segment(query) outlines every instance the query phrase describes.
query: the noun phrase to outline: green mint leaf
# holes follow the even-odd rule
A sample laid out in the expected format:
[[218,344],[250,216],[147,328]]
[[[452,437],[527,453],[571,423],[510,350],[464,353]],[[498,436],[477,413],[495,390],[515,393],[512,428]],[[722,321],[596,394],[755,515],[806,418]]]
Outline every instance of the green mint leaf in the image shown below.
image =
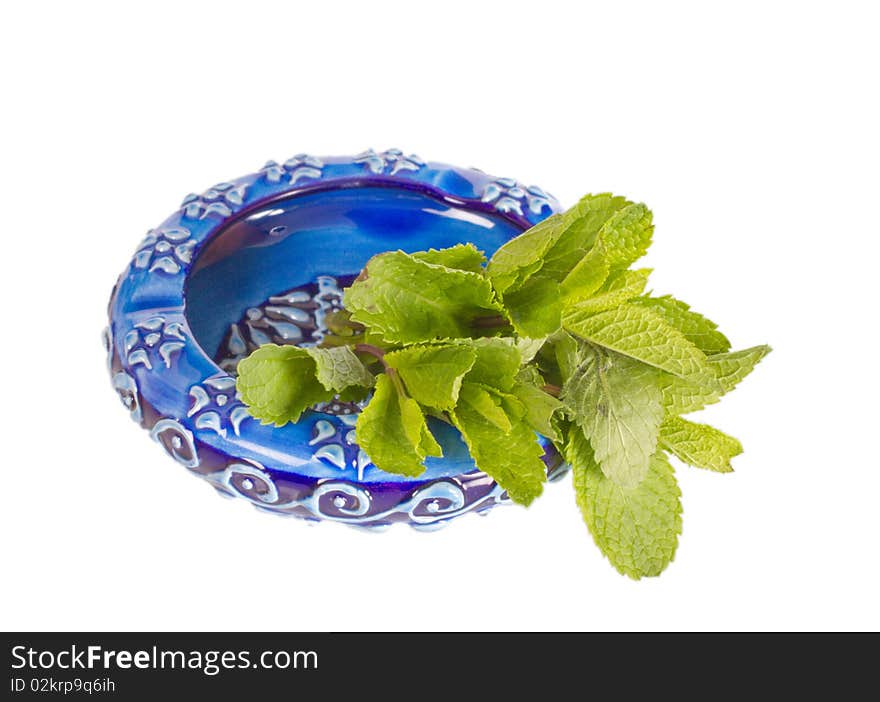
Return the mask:
[[424,453],[427,456],[442,458],[443,456],[442,448],[433,435],[426,423],[421,428],[421,440],[419,446],[420,451]]
[[350,311],[353,320],[367,326],[389,343],[412,343],[447,338],[469,337],[474,333],[473,320],[481,316],[496,316],[503,310],[495,300],[490,282],[482,275],[424,262],[400,251],[378,254],[370,260],[359,278],[344,292],[344,306]]
[[521,365],[521,355],[519,350],[512,340],[503,338],[486,338],[468,342],[468,347],[472,349],[476,355],[475,363],[465,377],[467,381],[493,387],[505,392],[509,391],[515,383],[515,379]]
[[330,348],[310,348],[306,350],[315,362],[317,379],[326,389],[338,393],[351,386],[372,387],[375,378],[366,368],[350,347],[345,346]]
[[706,356],[678,331],[667,324],[662,316],[642,306],[623,304],[618,308],[593,315],[585,315],[579,312],[576,305],[562,315],[564,327],[573,334],[586,340],[660,369],[677,376],[687,378],[692,377],[707,378],[706,382],[711,382]]
[[586,195],[576,205],[565,212],[551,216],[499,248],[489,262],[486,270],[496,289],[502,294],[523,285],[528,278],[540,271],[542,275],[561,282],[594,245],[602,227],[615,213],[631,204],[626,199],[606,194]]
[[640,203],[630,203],[613,213],[603,225],[599,233],[599,237],[603,244],[607,261],[611,267],[626,268],[645,254],[650,245],[653,232],[652,213],[646,206]]
[[574,267],[563,280],[561,284],[561,292],[567,302],[575,302],[590,297],[600,289],[610,273],[610,268],[603,243],[598,240],[593,247]]
[[573,207],[564,214],[564,226],[560,235],[545,254],[540,273],[562,282],[587,254],[599,244],[605,247],[605,230],[609,222],[614,221],[617,214],[634,204],[622,197],[614,196],[608,193],[595,195],[586,195]]
[[517,376],[517,380],[510,392],[519,399],[525,409],[525,421],[531,426],[534,431],[555,441],[559,441],[560,437],[553,420],[555,415],[562,407],[562,402],[542,389],[544,382],[537,370],[532,366],[524,366]]
[[565,218],[563,214],[554,214],[506,243],[497,250],[488,263],[486,271],[497,291],[502,294],[508,290],[520,286],[543,266],[545,254],[561,235],[565,227]]
[[418,425],[418,439],[414,433],[410,434],[417,449],[418,454],[424,456],[443,457],[442,449],[429,429],[423,413],[417,402],[399,395],[400,405],[405,427],[412,428]]
[[[507,412],[506,422],[500,422],[494,409],[487,417],[487,395],[494,406],[494,400],[485,388],[475,387],[465,381],[462,390],[460,403],[451,414],[454,425],[459,429],[478,468],[493,478],[508,494],[513,501],[527,506],[541,494],[546,477],[546,467],[541,458],[543,451],[532,428],[524,421]],[[511,403],[502,401],[501,405],[495,405],[497,409],[511,408]]]
[[663,453],[659,451],[651,457],[648,474],[635,488],[622,487],[607,478],[596,463],[590,445],[576,429],[571,434],[565,454],[573,469],[573,479],[578,507],[598,547],[618,571],[634,579],[659,575],[674,558],[682,525],[681,518],[680,490],[676,482],[673,469]]
[[663,405],[667,412],[672,415],[686,414],[700,410],[719,401],[722,394],[717,383],[706,385],[697,380],[689,380],[663,373],[658,380]]
[[669,325],[677,329],[704,354],[709,355],[729,352],[730,348],[730,341],[718,329],[715,323],[691,309],[686,303],[667,295],[659,297],[638,297],[631,300],[632,303],[649,308],[661,315]]
[[565,318],[569,324],[578,324],[580,320],[603,311],[613,310],[629,300],[641,294],[645,288],[652,269],[640,269],[638,270],[624,270],[617,273],[603,285],[601,289],[592,296],[574,303],[567,304],[565,311]]
[[306,350],[298,347],[268,344],[259,348],[239,363],[236,387],[252,416],[260,420],[262,424],[273,424],[277,426],[298,421],[303,411],[317,403],[330,400],[335,395],[318,381],[315,361]]
[[506,293],[502,299],[516,333],[525,337],[541,337],[551,335],[561,328],[562,303],[559,286],[557,282],[540,274],[532,277],[521,286]]
[[664,406],[671,415],[686,414],[700,410],[719,401],[722,396],[736,387],[771,350],[770,346],[762,345],[738,351],[710,356],[706,360],[712,377],[712,383],[703,383],[699,378],[685,379],[668,375],[661,376],[660,383]]
[[567,332],[563,331],[552,336],[550,340],[554,358],[560,373],[560,379],[563,384],[570,378],[580,363],[581,359],[579,342]]
[[570,414],[592,446],[596,460],[605,476],[618,485],[631,488],[639,484],[647,475],[651,456],[656,452],[659,428],[664,415],[657,380],[658,373],[650,367],[621,355],[587,347],[583,353],[583,360],[563,387],[561,398]]
[[521,337],[516,339],[515,346],[520,353],[522,363],[528,363],[532,361],[547,341],[546,337],[535,338]]
[[442,456],[440,448],[427,426],[424,415],[417,402],[398,391],[392,378],[387,373],[377,376],[375,391],[369,403],[358,417],[356,428],[356,440],[377,467],[386,472],[418,477],[424,470],[424,461],[427,456]]
[[413,258],[431,264],[439,265],[449,268],[483,274],[484,270],[483,265],[486,261],[484,253],[476,248],[472,243],[466,243],[439,250],[433,249],[412,254]]
[[[594,245],[571,269],[562,281],[561,291],[568,302],[577,302],[597,295],[612,269],[623,269],[646,253],[650,243],[653,230],[651,213],[644,205],[625,202],[623,207],[614,211],[602,225],[596,236]],[[618,280],[616,284],[606,288],[603,293],[621,292],[631,287],[637,287],[641,276],[646,282],[648,271],[634,271],[626,280]],[[601,295],[605,303],[595,302],[595,311],[612,308],[638,294],[644,289],[644,285],[633,295]]]
[[336,336],[347,337],[351,337],[364,331],[363,326],[351,321],[350,313],[346,310],[342,309],[336,309],[326,314],[324,318],[324,324],[329,331]]
[[738,440],[711,426],[688,421],[678,417],[666,417],[660,429],[660,445],[678,458],[689,465],[718,472],[733,472],[729,460],[742,453],[742,445]]
[[385,362],[391,367],[397,370],[406,387],[408,394],[415,400],[423,405],[444,411],[451,410],[457,403],[463,377],[473,366],[476,360],[476,353],[465,344],[446,345],[414,345],[385,355]]
[[714,376],[720,385],[723,393],[729,392],[735,388],[772,349],[767,344],[724,354],[713,355],[708,360]]
[[512,421],[503,405],[502,397],[487,386],[466,382],[463,386],[461,392],[461,403],[467,405],[475,412],[506,434],[512,430]]

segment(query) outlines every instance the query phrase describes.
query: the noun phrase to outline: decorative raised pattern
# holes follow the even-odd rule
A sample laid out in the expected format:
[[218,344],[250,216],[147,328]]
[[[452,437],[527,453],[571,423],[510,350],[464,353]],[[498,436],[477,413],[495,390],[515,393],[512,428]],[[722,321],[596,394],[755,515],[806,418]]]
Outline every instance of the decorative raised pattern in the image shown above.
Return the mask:
[[129,412],[131,417],[136,423],[141,424],[143,419],[142,409],[140,403],[138,388],[135,378],[125,371],[119,371],[112,374],[112,383],[114,388],[118,394],[123,405]]
[[129,367],[140,365],[151,371],[155,363],[159,362],[167,368],[171,368],[174,359],[185,346],[185,335],[183,323],[179,321],[167,322],[165,316],[157,315],[138,322],[126,334],[123,339],[123,345],[126,362]]
[[[270,298],[262,305],[248,309],[243,320],[232,326],[220,348],[220,355],[214,360],[230,374],[235,374],[238,362],[262,344],[273,343],[282,345],[315,346],[330,333],[325,324],[326,315],[342,308],[342,293],[337,278],[330,276],[319,276],[316,283],[295,288]],[[355,441],[354,424],[363,404],[336,399],[316,405],[313,409],[327,416],[312,420],[305,418],[301,421],[314,421],[309,445],[313,447],[312,457],[343,471],[354,470],[358,480],[363,480],[364,470],[374,465]],[[210,388],[214,378],[202,384],[189,389],[193,403],[189,416],[196,416],[196,428],[210,428],[225,438],[226,434],[224,414],[211,404],[218,395]],[[250,417],[243,405],[230,411],[230,422],[238,417],[238,424],[232,424],[237,436],[242,413]],[[234,389],[234,379],[227,375],[219,378],[221,384],[225,383]],[[225,398],[227,394],[224,389],[218,397]]]
[[259,306],[248,308],[240,321],[232,325],[220,345],[220,351],[215,360],[219,367],[230,374],[235,374],[238,363],[251,352],[263,344],[296,345],[306,347],[318,345],[328,333],[325,323],[327,314],[342,308],[342,290],[336,277],[319,275],[315,283],[298,287],[271,297]]
[[380,527],[395,521],[407,520],[413,527],[429,529],[443,526],[448,520],[468,512],[485,510],[492,506],[509,502],[505,492],[496,485],[476,500],[469,500],[462,484],[455,479],[440,479],[413,490],[408,498],[389,508],[377,508],[369,485],[356,485],[345,481],[331,480],[319,482],[312,492],[296,497],[282,497],[270,472],[255,462],[234,462],[221,471],[205,477],[222,491],[243,497],[264,510],[344,523],[355,526]]
[[240,436],[240,426],[246,420],[252,418],[245,405],[236,397],[235,378],[225,374],[220,374],[190,387],[189,396],[192,402],[186,417],[192,417],[195,429],[208,429],[225,438],[230,427],[236,436]]
[[487,184],[483,190],[481,198],[483,202],[492,203],[497,210],[504,213],[513,212],[524,217],[523,205],[532,213],[536,215],[541,214],[545,208],[552,212],[553,208],[550,200],[551,196],[535,185],[525,187],[512,178],[497,178],[492,182]]
[[355,425],[360,407],[356,407],[355,412],[321,418],[316,420],[313,426],[311,439],[308,444],[314,448],[313,457],[333,465],[341,471],[355,470],[358,482],[363,480],[365,469],[374,465],[365,452],[358,446],[355,436]]
[[133,266],[137,269],[146,269],[150,272],[158,272],[171,275],[178,274],[191,263],[196,242],[192,239],[190,230],[183,227],[151,229],[139,246],[133,260]]
[[190,469],[198,468],[200,462],[192,433],[177,420],[169,418],[159,420],[151,429],[150,436],[164,447],[167,453],[178,462]]
[[355,161],[362,164],[372,173],[377,175],[384,174],[393,176],[398,174],[402,171],[410,171],[417,172],[427,164],[415,154],[405,155],[400,149],[392,148],[380,153],[375,152],[372,148],[355,157]]
[[315,180],[321,178],[324,165],[322,159],[306,154],[299,154],[280,164],[271,160],[260,170],[267,182],[275,184],[285,181],[293,186],[301,180]]
[[234,211],[243,204],[247,188],[246,184],[237,185],[227,182],[220,182],[200,195],[192,193],[186,196],[183,201],[181,207],[184,218],[202,220],[211,215],[215,215],[224,218],[231,216]]

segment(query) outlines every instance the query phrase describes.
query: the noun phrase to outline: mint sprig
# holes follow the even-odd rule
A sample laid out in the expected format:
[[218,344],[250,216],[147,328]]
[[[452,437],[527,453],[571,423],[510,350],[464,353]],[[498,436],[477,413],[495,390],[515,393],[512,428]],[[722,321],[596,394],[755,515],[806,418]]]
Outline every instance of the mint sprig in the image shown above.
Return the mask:
[[374,256],[344,294],[345,312],[334,313],[320,348],[266,345],[239,364],[238,391],[253,415],[265,423],[295,422],[307,408],[336,396],[370,398],[356,423],[356,438],[376,466],[386,472],[418,477],[427,459],[443,455],[428,420],[446,422],[458,428],[478,468],[494,478],[513,500],[526,505],[541,494],[546,476],[538,434],[548,437],[572,467],[576,500],[594,540],[618,571],[634,578],[659,574],[674,557],[681,528],[680,492],[667,453],[689,465],[718,472],[731,472],[731,459],[742,452],[740,442],[717,429],[681,417],[716,402],[739,383],[771,349],[762,345],[734,352],[716,324],[673,297],[645,293],[651,270],[632,267],[646,252],[653,234],[652,213],[643,205],[610,194],[588,195],[568,211],[554,215],[502,246],[489,261],[471,244],[415,253],[389,252]]

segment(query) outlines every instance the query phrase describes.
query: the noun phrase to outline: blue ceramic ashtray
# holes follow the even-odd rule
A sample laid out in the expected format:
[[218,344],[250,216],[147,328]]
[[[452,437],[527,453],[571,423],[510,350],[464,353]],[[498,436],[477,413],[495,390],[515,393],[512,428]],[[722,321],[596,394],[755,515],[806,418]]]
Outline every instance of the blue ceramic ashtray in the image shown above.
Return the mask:
[[[429,162],[393,149],[378,154],[372,150],[354,157],[296,156],[282,164],[270,161],[258,172],[186,197],[179,209],[157,228],[149,231],[112,291],[106,339],[112,383],[130,414],[174,459],[225,495],[243,497],[264,510],[316,520],[329,520],[377,528],[397,521],[430,529],[468,511],[482,512],[508,499],[494,481],[475,467],[458,432],[447,425],[435,427],[445,458],[428,460],[426,473],[416,478],[388,474],[375,467],[353,439],[359,405],[332,401],[304,414],[300,422],[278,428],[259,424],[236,396],[235,375],[238,362],[263,343],[315,345],[324,337],[324,316],[342,305],[342,292],[372,255],[389,250],[417,251],[471,241],[490,255],[504,242],[560,209],[557,201],[540,189],[478,171]],[[551,475],[564,469],[548,442],[545,460]]]

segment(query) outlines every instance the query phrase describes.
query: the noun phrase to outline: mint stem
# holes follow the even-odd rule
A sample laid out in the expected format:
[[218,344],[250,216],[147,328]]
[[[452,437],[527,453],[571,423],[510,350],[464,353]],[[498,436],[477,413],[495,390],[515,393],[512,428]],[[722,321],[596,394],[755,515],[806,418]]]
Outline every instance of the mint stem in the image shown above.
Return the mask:
[[379,360],[387,371],[389,367],[384,359],[385,354],[384,350],[374,345],[365,343],[359,343],[354,346],[355,351],[367,354],[372,356]]
[[508,319],[502,315],[491,315],[489,316],[483,316],[474,318],[471,324],[472,327],[482,329],[502,328],[510,326],[510,323]]
[[408,397],[402,381],[395,368],[389,366],[385,360],[385,350],[371,344],[359,343],[354,346],[355,351],[367,354],[373,356],[382,363],[385,373],[390,379],[401,397]]

